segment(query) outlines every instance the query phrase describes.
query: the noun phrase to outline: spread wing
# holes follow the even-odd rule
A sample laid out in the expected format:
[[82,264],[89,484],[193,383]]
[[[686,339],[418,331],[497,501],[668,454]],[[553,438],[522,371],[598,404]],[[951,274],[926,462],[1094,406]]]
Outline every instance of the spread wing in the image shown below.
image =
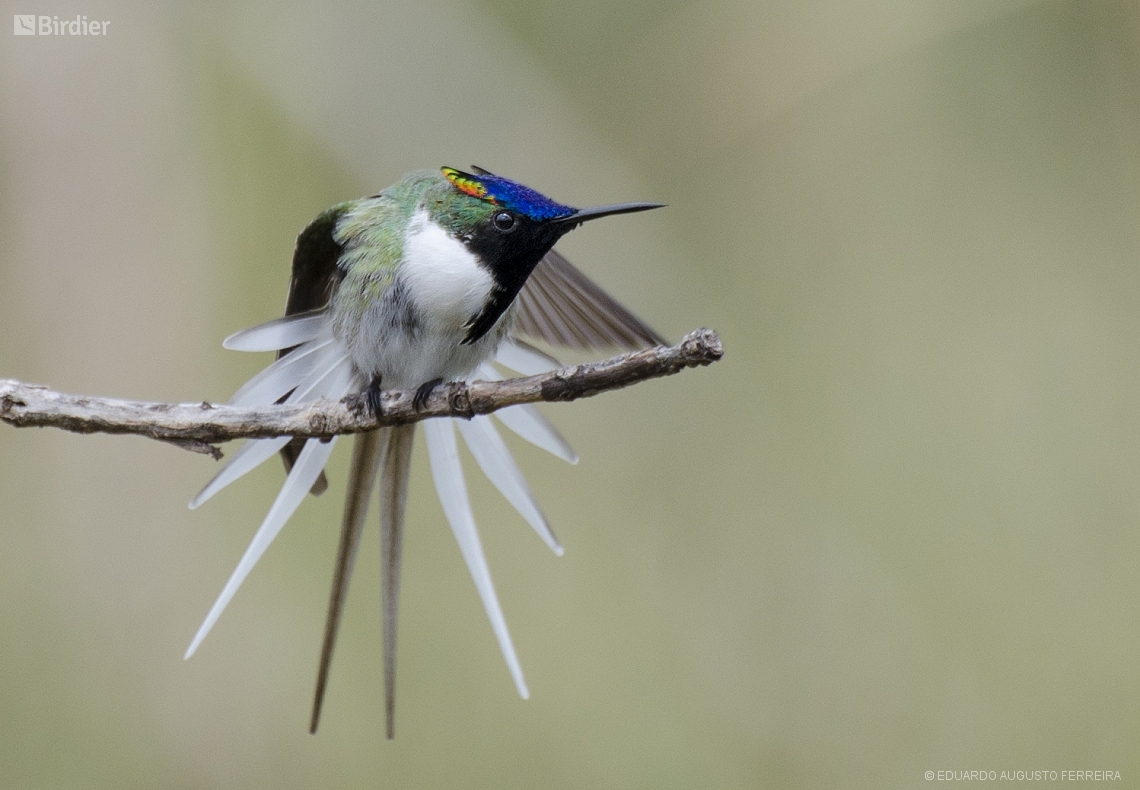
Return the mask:
[[535,268],[519,294],[515,332],[549,343],[581,350],[616,348],[634,350],[655,345],[668,345],[664,338],[625,308],[555,250],[551,250]]

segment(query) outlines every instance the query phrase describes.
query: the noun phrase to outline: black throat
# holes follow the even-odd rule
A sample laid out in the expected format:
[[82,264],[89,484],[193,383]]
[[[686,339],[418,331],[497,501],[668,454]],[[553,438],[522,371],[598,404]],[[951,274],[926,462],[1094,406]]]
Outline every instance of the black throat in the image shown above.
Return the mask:
[[535,267],[569,227],[538,222],[516,214],[516,225],[508,234],[498,230],[489,222],[461,239],[469,249],[491,273],[495,284],[487,304],[470,322],[464,344],[474,343],[490,330],[515,299]]

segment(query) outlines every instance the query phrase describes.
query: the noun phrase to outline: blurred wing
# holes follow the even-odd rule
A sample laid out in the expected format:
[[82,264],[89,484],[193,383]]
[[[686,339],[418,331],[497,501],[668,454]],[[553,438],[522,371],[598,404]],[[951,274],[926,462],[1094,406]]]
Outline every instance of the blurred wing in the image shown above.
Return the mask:
[[519,294],[515,332],[552,344],[578,349],[605,349],[614,347],[631,350],[657,345],[669,345],[661,336],[626,309],[555,250],[551,250],[536,267]]

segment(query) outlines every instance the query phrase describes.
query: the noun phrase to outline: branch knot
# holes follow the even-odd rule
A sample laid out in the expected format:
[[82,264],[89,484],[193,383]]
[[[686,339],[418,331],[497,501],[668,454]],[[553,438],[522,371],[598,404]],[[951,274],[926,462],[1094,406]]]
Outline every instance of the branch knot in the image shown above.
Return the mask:
[[457,416],[470,420],[476,413],[471,401],[467,384],[463,382],[451,382],[448,389],[447,400],[448,407],[453,416]]

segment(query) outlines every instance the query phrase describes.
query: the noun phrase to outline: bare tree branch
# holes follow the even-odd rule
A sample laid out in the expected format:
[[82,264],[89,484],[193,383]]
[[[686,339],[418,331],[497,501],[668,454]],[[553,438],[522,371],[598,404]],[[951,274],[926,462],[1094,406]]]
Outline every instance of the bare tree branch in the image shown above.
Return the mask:
[[209,404],[173,404],[131,401],[60,393],[42,386],[0,379],[0,420],[16,427],[49,426],[79,433],[135,434],[167,442],[188,450],[221,456],[214,444],[237,438],[265,438],[285,435],[322,438],[444,416],[468,418],[513,405],[543,401],[571,401],[653,378],[675,374],[685,368],[708,365],[722,357],[723,349],[715,331],[700,328],[686,335],[677,346],[645,349],[598,362],[567,367],[545,374],[496,382],[453,382],[436,388],[421,411],[413,407],[414,390],[382,393],[382,416],[378,421],[357,394],[336,402],[321,399],[301,404],[248,408]]

